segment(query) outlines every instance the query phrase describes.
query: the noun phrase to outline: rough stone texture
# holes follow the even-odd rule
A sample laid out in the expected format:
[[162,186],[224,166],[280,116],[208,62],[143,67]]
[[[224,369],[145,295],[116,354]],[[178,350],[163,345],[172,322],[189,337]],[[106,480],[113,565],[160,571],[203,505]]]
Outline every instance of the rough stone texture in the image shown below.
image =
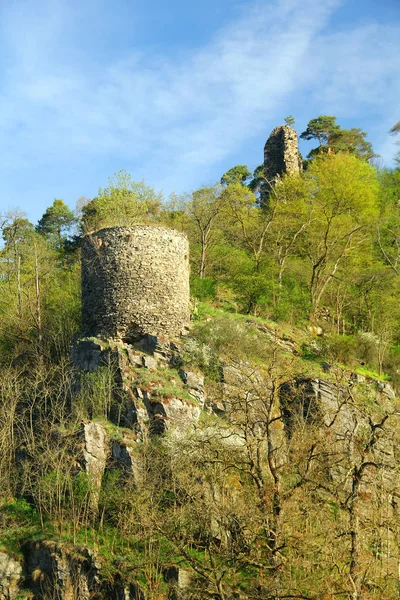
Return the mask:
[[106,570],[102,578],[102,564],[90,549],[67,545],[60,545],[52,541],[41,541],[39,542],[27,542],[24,547],[26,578],[29,589],[34,592],[33,600],[88,600],[92,598],[106,598],[110,600],[145,600],[144,593],[135,582],[126,582],[119,576],[112,580]]
[[188,389],[188,393],[196,399],[199,403],[201,408],[204,408],[206,396],[205,393],[205,385],[204,376],[193,372],[187,371],[180,369],[180,376],[183,382],[187,385]]
[[92,487],[92,503],[96,508],[100,491],[103,476],[106,464],[107,452],[107,445],[105,432],[103,427],[98,423],[89,421],[83,424],[83,428],[84,446],[83,455],[85,470],[89,476]]
[[141,414],[138,409],[138,418],[139,424],[143,430],[148,427],[151,433],[158,434],[164,433],[166,429],[172,428],[183,430],[193,426],[199,419],[202,407],[194,401],[187,400],[183,398],[174,396],[170,397],[164,397],[149,393],[145,390],[140,390],[139,393],[146,411],[145,415]]
[[164,573],[164,577],[166,582],[170,584],[175,590],[175,595],[179,598],[185,596],[184,592],[188,590],[190,586],[192,577],[192,573],[187,569],[181,567],[175,566],[170,566]]
[[56,600],[73,600],[77,598],[84,600],[89,600],[91,590],[97,586],[99,582],[98,577],[99,567],[90,551],[85,549],[80,552],[75,549],[59,546],[54,542],[48,541],[28,542],[24,548],[25,560],[25,567],[27,575],[27,583],[34,593],[34,598],[38,600],[44,600],[50,597]]
[[270,183],[274,183],[283,173],[287,173],[291,174],[300,172],[302,169],[302,160],[298,148],[298,137],[296,131],[287,125],[283,125],[275,128],[271,133],[264,147],[264,171],[266,179]]
[[103,356],[102,355],[102,349],[101,345],[92,340],[76,338],[73,342],[71,352],[71,363],[79,370],[90,372],[95,372],[101,364]]
[[118,227],[101,230],[91,235],[85,236],[82,243],[82,328],[85,335],[99,336],[133,342],[138,340],[147,334],[171,338],[179,336],[189,322],[189,255],[188,240],[183,233],[158,227],[140,225],[133,227]]
[[13,600],[18,595],[19,589],[19,584],[22,579],[22,567],[20,563],[4,552],[0,552],[0,600]]
[[[386,390],[386,384],[372,380],[356,383],[353,378],[339,382],[308,378],[299,378],[294,381],[281,387],[280,399],[286,435],[290,438],[296,426],[301,422],[315,425],[325,433],[327,442],[338,455],[347,456],[355,465],[359,464],[361,455],[360,450],[371,434],[372,428],[381,422],[384,414],[394,415],[393,398],[390,385]],[[396,439],[395,432],[399,425],[397,417],[383,426],[377,427],[374,443],[369,447],[370,456],[381,468],[381,475],[386,482],[391,482],[391,488],[395,489],[394,483],[398,461],[397,450],[393,440]],[[351,481],[348,477],[348,467],[339,460],[331,464],[329,471],[331,478],[345,481],[348,487]],[[373,495],[374,470],[370,470],[363,477],[361,484],[365,493]],[[362,394],[362,402],[358,403],[354,400],[357,394]]]
[[[72,354],[73,365],[78,371],[95,372],[99,367],[108,366],[113,369],[115,383],[110,418],[115,424],[132,429],[140,435],[149,430],[153,433],[163,433],[166,429],[177,428],[183,430],[193,426],[197,422],[205,401],[204,378],[200,375],[189,372],[176,373],[176,378],[170,377],[171,386],[181,388],[181,394],[165,393],[160,390],[157,373],[161,369],[178,358],[179,349],[173,342],[162,342],[156,336],[145,336],[142,341],[148,353],[143,352],[128,344],[121,342],[105,343],[94,338],[75,338]],[[93,423],[85,425],[85,450],[87,457],[85,469],[99,469],[100,474],[106,459],[101,447],[104,442],[104,433],[101,429],[92,431],[92,427],[102,428],[97,424]],[[140,385],[137,381],[140,371],[148,371],[155,375],[146,384]],[[180,383],[179,375],[183,378],[186,387]],[[99,477],[101,481],[101,475],[94,475],[95,480]],[[188,393],[193,398],[185,397]],[[144,348],[141,342],[138,347]],[[95,445],[100,443],[100,449]]]
[[122,467],[123,470],[130,475],[133,475],[136,484],[139,478],[139,472],[137,463],[137,459],[135,459],[135,454],[132,440],[123,439],[121,440],[117,440],[113,442],[111,450],[113,459],[120,468]]

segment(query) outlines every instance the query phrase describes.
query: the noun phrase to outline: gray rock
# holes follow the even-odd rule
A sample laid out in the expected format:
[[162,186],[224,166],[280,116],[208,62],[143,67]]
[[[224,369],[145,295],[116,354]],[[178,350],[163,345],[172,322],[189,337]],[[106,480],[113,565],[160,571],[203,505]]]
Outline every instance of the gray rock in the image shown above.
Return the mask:
[[142,364],[144,368],[151,370],[157,370],[158,366],[158,362],[156,358],[149,356],[145,355],[147,356],[142,356]]
[[144,403],[147,413],[147,419],[149,422],[150,431],[155,434],[162,434],[168,428],[184,430],[193,426],[198,421],[201,412],[201,408],[197,402],[177,397],[163,397],[151,398],[148,394],[144,399]]
[[194,397],[199,403],[202,409],[204,407],[205,401],[205,397],[204,376],[189,371],[182,370],[181,369],[179,373],[182,380],[188,387],[188,393]]
[[172,566],[164,571],[164,577],[166,582],[176,587],[182,591],[188,588],[190,584],[192,575],[191,571],[177,566]]
[[307,326],[308,331],[314,335],[321,336],[323,335],[323,330],[321,327],[314,324],[312,324]]
[[80,370],[88,372],[95,372],[101,363],[103,350],[100,344],[88,339],[82,339],[76,338],[73,343],[71,353],[71,361],[74,367]]
[[13,600],[18,595],[19,589],[19,585],[22,580],[22,567],[20,563],[4,552],[0,552],[0,600]]
[[97,507],[98,498],[100,491],[102,479],[106,464],[107,454],[106,437],[104,429],[99,423],[91,422],[85,422],[83,426],[84,447],[83,456],[85,470],[89,477],[92,487],[92,502]]
[[396,398],[396,394],[394,390],[391,385],[385,382],[380,381],[376,381],[376,387],[379,393],[380,393],[385,396],[389,399],[393,400]]
[[137,459],[137,454],[135,458],[133,440],[124,439],[112,442],[112,456],[115,461],[125,472],[133,477],[135,484],[140,483],[140,471]]

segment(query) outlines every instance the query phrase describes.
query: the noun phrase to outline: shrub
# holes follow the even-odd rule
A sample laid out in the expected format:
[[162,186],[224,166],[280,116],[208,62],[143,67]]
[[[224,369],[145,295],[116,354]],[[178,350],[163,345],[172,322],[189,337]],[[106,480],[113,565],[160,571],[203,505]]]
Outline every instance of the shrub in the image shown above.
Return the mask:
[[379,340],[377,336],[371,332],[365,332],[359,331],[355,338],[355,346],[357,350],[357,356],[366,363],[372,367],[376,368],[378,364],[378,352]]
[[217,290],[217,283],[215,279],[208,277],[204,278],[194,277],[191,281],[191,291],[192,295],[202,301],[209,299],[210,300],[214,300],[216,296]]
[[328,360],[340,362],[351,367],[356,365],[357,360],[356,341],[354,337],[350,336],[336,334],[332,334],[327,338],[326,345],[326,356]]

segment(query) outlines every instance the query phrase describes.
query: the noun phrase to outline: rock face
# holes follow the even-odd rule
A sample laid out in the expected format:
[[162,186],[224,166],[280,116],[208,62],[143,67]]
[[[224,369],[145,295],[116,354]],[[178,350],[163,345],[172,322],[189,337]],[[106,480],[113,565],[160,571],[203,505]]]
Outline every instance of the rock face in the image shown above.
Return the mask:
[[271,133],[264,147],[264,171],[266,179],[270,184],[275,183],[278,178],[284,173],[294,174],[302,171],[302,163],[301,156],[298,149],[298,137],[296,131],[287,125],[283,125],[275,128]]
[[0,552],[0,600],[12,600],[19,594],[19,584],[22,579],[22,567],[20,563],[4,552]]
[[132,227],[117,227],[105,229],[84,237],[82,244],[82,328],[85,335],[98,336],[132,342],[136,341],[147,334],[171,338],[178,337],[189,323],[189,254],[188,241],[185,235],[179,232],[157,227],[140,225]]
[[106,437],[104,429],[99,423],[89,421],[83,424],[83,436],[84,440],[83,459],[86,473],[88,474],[91,485],[91,498],[93,507],[97,508],[98,499],[101,487],[102,479],[105,470],[107,454],[107,450]]
[[[132,345],[121,342],[109,342],[87,338],[76,338],[72,350],[72,364],[80,373],[77,378],[86,373],[95,373],[99,368],[110,368],[114,379],[113,398],[110,414],[110,418],[113,423],[133,430],[140,437],[146,432],[161,434],[167,429],[174,428],[184,430],[191,427],[198,421],[205,402],[205,394],[204,379],[201,375],[190,372],[176,370],[176,377],[173,370],[168,371],[168,367],[173,367],[175,361],[179,361],[179,350],[175,343],[163,341],[153,336],[145,336],[137,346],[146,349],[146,353]],[[91,475],[94,483],[101,479],[105,464],[104,443],[104,431],[102,427],[93,423],[84,424],[85,456],[85,469]]]
[[50,598],[57,600],[88,600],[92,598],[106,598],[112,600],[144,600],[144,593],[135,583],[122,581],[121,577],[116,577],[113,581],[106,573],[104,579],[101,571],[102,565],[93,553],[86,548],[81,548],[65,544],[60,545],[52,541],[42,541],[38,542],[29,542],[24,546],[26,581],[34,596],[34,600],[46,600]]

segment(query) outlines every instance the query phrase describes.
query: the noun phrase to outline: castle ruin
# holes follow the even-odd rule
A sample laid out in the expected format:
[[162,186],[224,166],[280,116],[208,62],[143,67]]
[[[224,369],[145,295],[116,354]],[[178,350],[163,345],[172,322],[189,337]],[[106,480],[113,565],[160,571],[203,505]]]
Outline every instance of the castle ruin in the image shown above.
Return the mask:
[[188,324],[190,315],[189,308],[190,293],[189,288],[189,250],[187,236],[180,232],[153,226],[138,225],[130,227],[115,227],[104,229],[84,237],[82,245],[82,330],[85,335],[109,338],[131,343],[148,334],[170,338],[178,337]]
[[264,172],[267,182],[272,185],[285,173],[292,174],[297,173],[302,171],[302,158],[298,148],[298,136],[296,131],[288,125],[282,125],[273,129],[264,147]]

